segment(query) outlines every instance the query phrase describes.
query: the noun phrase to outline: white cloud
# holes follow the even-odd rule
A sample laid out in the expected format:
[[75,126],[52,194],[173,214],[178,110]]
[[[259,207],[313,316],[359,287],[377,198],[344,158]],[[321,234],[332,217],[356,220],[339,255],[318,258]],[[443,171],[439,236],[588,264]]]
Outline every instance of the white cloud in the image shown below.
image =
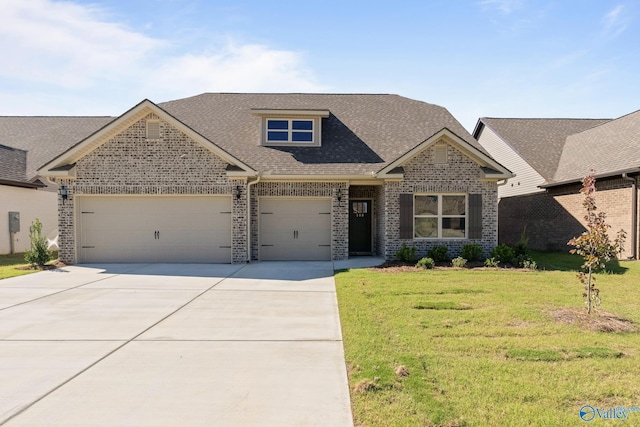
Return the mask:
[[503,14],[508,15],[517,10],[523,7],[523,0],[482,0],[478,3],[482,6],[487,8],[496,9],[503,13]]
[[263,45],[239,44],[229,41],[212,54],[186,54],[180,57],[168,58],[160,70],[149,79],[149,85],[166,87],[177,96],[184,96],[202,92],[203,88],[208,91],[253,92],[289,92],[293,91],[318,92],[325,88],[313,82],[301,63],[301,55],[292,51],[275,50]]
[[613,37],[617,36],[626,30],[628,24],[628,20],[624,13],[625,5],[618,5],[610,11],[603,17],[603,21],[604,29],[606,33]]
[[[77,102],[79,93],[93,104],[102,99],[107,103],[116,98],[113,92],[139,100],[146,98],[161,101],[177,96],[189,96],[208,91],[319,91],[324,89],[303,66],[301,53],[275,49],[265,45],[241,44],[231,41],[194,52],[193,47],[183,48],[178,41],[156,39],[111,20],[106,11],[95,6],[80,5],[69,1],[37,0],[0,0],[0,43],[3,47],[3,64],[0,68],[0,99],[10,99],[19,92],[24,104],[30,95],[36,103],[45,93],[61,102]],[[67,106],[60,109],[66,113],[71,109]],[[2,114],[13,114],[10,110]]]

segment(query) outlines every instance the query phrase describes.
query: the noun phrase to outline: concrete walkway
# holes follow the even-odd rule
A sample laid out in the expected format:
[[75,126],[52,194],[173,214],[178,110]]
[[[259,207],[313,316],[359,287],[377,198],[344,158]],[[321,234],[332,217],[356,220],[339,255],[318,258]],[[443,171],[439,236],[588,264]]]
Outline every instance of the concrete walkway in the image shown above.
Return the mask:
[[[331,262],[267,263],[240,265],[115,264],[74,266],[0,281],[0,425],[7,426],[309,426],[352,426],[349,394]],[[339,268],[350,268],[348,262]]]

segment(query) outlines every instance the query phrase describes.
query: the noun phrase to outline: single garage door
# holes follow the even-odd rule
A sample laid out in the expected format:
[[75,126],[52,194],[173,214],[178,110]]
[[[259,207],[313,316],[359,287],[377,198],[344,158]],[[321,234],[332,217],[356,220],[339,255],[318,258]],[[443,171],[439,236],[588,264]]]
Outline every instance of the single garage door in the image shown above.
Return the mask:
[[101,262],[172,262],[231,263],[231,196],[80,196],[76,198],[78,225],[78,258],[80,263]]
[[260,198],[260,260],[331,260],[331,199],[294,199]]

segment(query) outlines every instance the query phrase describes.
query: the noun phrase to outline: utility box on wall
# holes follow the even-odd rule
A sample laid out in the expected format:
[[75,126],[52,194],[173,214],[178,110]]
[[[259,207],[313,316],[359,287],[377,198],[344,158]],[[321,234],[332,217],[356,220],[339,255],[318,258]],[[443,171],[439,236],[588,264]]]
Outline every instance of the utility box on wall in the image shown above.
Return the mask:
[[9,232],[11,233],[15,233],[20,231],[20,213],[18,212],[9,212]]

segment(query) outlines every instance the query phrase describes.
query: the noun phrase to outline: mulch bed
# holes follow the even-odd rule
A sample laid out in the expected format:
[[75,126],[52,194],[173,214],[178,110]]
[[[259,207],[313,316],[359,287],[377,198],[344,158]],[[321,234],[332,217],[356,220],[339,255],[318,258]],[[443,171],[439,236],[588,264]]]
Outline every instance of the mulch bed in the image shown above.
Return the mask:
[[30,265],[26,266],[16,267],[17,270],[35,270],[39,271],[50,270],[66,267],[67,265],[57,260],[53,262],[45,265],[40,266],[36,265]]
[[608,332],[638,332],[638,327],[634,323],[626,319],[621,318],[611,313],[592,309],[592,313],[590,316],[584,308],[564,308],[548,312],[556,321],[564,324],[573,325],[585,330]]

